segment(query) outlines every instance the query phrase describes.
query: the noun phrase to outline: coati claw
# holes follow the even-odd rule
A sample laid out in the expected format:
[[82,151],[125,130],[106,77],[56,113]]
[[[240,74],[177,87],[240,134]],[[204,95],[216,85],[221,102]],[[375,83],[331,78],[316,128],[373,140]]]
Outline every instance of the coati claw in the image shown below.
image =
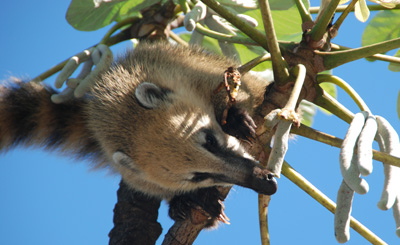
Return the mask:
[[250,143],[254,143],[257,137],[256,132],[257,127],[254,121],[247,111],[243,109],[232,106],[228,111],[227,119],[225,125],[222,125],[222,129],[227,133],[239,139],[247,141]]
[[169,216],[174,220],[182,220],[193,216],[192,214],[193,210],[200,210],[203,215],[207,217],[207,223],[206,227],[212,227],[217,225],[217,221],[220,221],[226,224],[230,224],[229,219],[224,212],[225,206],[222,198],[219,191],[214,187],[210,187],[197,190],[196,191],[180,195],[174,197],[170,202]]

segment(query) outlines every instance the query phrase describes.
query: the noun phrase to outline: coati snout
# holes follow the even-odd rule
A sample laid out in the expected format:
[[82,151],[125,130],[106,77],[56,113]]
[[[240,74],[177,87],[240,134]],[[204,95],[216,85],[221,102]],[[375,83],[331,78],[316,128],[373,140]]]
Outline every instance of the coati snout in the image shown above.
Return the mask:
[[[115,103],[115,109],[104,100],[99,108],[97,102],[90,103],[90,112],[104,113],[100,122],[98,116],[95,121],[89,120],[90,125],[95,125],[102,130],[98,131],[93,127],[94,134],[102,138],[103,148],[114,145],[112,136],[115,132],[104,130],[103,126],[110,125],[111,121],[137,121],[134,113],[129,113],[129,109],[136,102],[139,106],[134,109],[140,113],[141,121],[131,125],[124,125],[128,131],[120,135],[121,141],[132,142],[108,151],[114,151],[113,156],[114,165],[121,173],[125,181],[141,191],[165,198],[169,198],[180,193],[189,192],[201,188],[215,186],[226,186],[235,184],[250,188],[262,194],[270,195],[276,192],[277,185],[273,175],[256,163],[243,149],[237,139],[224,133],[215,118],[212,107],[190,92],[183,94],[176,92],[171,88],[163,88],[153,83],[147,82],[142,82],[134,89],[134,97],[129,93],[119,99],[119,103]],[[117,118],[121,113],[120,108],[127,108],[127,114],[122,113],[123,118]],[[106,115],[103,106],[111,108]]]

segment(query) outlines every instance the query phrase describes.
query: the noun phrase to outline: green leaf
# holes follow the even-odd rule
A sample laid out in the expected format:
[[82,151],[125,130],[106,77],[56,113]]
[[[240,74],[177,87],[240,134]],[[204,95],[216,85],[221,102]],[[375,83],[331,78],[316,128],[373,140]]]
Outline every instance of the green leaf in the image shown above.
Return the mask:
[[[398,63],[391,62],[388,67],[389,69],[390,70],[394,72],[400,72],[400,64]],[[399,49],[394,56],[395,57],[396,57],[400,58],[400,49]]]
[[301,123],[307,126],[311,127],[313,122],[316,111],[317,106],[310,102],[305,100],[302,100],[299,106],[301,113],[302,118],[301,119]]
[[370,13],[370,12],[366,3],[366,0],[358,0],[360,1],[356,2],[354,12],[355,10],[355,15],[358,20],[362,22],[366,22],[368,20]]
[[139,16],[140,14],[140,10],[144,9],[160,2],[162,2],[159,0],[130,0],[124,4],[121,8],[119,12],[119,15],[122,16]]
[[[298,10],[296,5],[292,4],[292,5],[289,9],[281,11],[282,10],[273,10],[272,14],[274,25],[278,40],[291,41],[301,41],[302,31],[301,27],[302,23],[301,17]],[[251,10],[244,13],[255,19],[258,23],[257,29],[263,32],[265,31],[263,25],[261,14],[259,9],[255,10]],[[284,2],[293,2],[288,0],[283,1]]]
[[116,0],[109,2],[103,2],[96,8],[93,0],[72,0],[72,1],[67,11],[66,18],[69,24],[73,27],[78,30],[85,31],[91,31],[96,30],[108,25],[114,21],[118,16],[119,11],[126,1],[124,0]]
[[362,46],[370,45],[373,44],[389,40],[400,37],[400,10],[385,10],[381,11],[372,18],[368,25],[365,29],[362,38]]
[[337,86],[335,84],[329,83],[321,83],[320,86],[322,88],[330,95],[334,98],[337,98]]

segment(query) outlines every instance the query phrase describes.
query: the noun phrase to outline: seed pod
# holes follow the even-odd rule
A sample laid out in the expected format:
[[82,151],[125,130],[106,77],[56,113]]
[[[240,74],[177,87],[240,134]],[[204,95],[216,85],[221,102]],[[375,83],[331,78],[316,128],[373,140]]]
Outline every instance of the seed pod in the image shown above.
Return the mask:
[[100,60],[92,72],[89,73],[82,81],[75,90],[74,93],[75,97],[78,98],[83,97],[86,92],[90,90],[95,81],[97,76],[105,69],[106,69],[112,64],[113,60],[113,55],[111,50],[107,46],[103,44],[99,44],[96,48],[96,50],[100,50],[101,56]]
[[79,58],[76,56],[72,56],[74,57],[70,58],[66,65],[63,68],[57,77],[55,81],[55,87],[57,88],[61,88],[64,83],[73,73],[77,68],[79,65]]
[[400,205],[399,196],[397,196],[396,200],[392,208],[393,210],[393,215],[395,220],[396,226],[396,234],[399,238],[400,236]]
[[57,94],[53,94],[51,97],[52,102],[56,104],[59,104],[72,99],[74,96],[74,89],[72,88],[66,87],[62,92]]
[[207,13],[207,7],[202,2],[198,2],[195,6],[190,12],[185,15],[184,21],[184,25],[187,31],[193,31],[195,28],[196,23],[205,18]]
[[[378,207],[383,210],[390,209],[393,205],[399,192],[398,190],[400,182],[400,168],[386,164],[384,164],[384,171],[385,177],[384,186],[381,197],[380,201],[378,203]],[[375,116],[378,124],[378,133],[379,135],[378,140],[381,150],[385,151],[385,152],[397,157],[400,157],[400,148],[399,137],[397,133],[390,124],[387,120],[379,116]]]
[[358,139],[357,146],[358,146],[357,159],[357,165],[361,174],[364,176],[371,174],[373,169],[372,154],[372,146],[377,130],[377,123],[375,117],[368,112],[368,115],[361,133]]
[[69,59],[67,63],[63,68],[57,77],[55,83],[55,87],[57,88],[61,88],[65,81],[70,77],[80,64],[84,62],[89,59],[91,54],[94,48],[90,48],[92,49],[85,50]]
[[344,180],[343,180],[337,194],[337,199],[336,203],[337,203],[334,220],[334,227],[336,240],[340,243],[346,243],[350,238],[350,222],[352,206],[353,199],[354,195],[354,191],[348,186]]
[[257,20],[247,15],[243,14],[238,14],[237,17],[250,24],[251,26],[256,27],[258,26],[258,24]]
[[364,194],[368,192],[369,188],[368,184],[365,180],[360,177],[360,172],[358,168],[354,154],[354,149],[358,138],[362,130],[367,116],[367,112],[358,112],[354,117],[350,125],[344,140],[341,147],[340,156],[340,167],[343,178],[349,187],[355,191],[360,194]]
[[293,122],[284,120],[280,120],[277,127],[274,138],[274,142],[272,150],[269,157],[267,168],[269,170],[277,177],[280,178],[280,175],[282,166],[286,152],[288,148],[288,142],[289,134],[291,127],[292,123]]

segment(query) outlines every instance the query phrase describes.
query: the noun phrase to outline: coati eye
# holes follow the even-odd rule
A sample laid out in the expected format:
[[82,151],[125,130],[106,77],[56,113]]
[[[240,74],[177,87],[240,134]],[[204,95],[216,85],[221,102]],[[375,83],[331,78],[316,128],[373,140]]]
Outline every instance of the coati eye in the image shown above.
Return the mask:
[[207,150],[212,153],[218,152],[219,148],[219,145],[217,140],[213,133],[210,131],[206,131],[205,134],[205,141],[206,141],[203,145],[203,147]]
[[211,146],[216,146],[217,144],[217,140],[213,134],[209,133],[207,133],[206,136],[206,145]]

